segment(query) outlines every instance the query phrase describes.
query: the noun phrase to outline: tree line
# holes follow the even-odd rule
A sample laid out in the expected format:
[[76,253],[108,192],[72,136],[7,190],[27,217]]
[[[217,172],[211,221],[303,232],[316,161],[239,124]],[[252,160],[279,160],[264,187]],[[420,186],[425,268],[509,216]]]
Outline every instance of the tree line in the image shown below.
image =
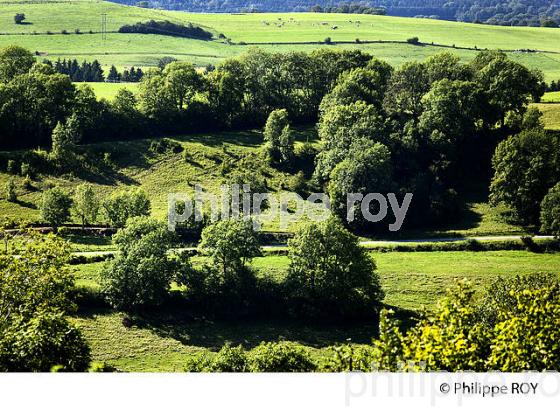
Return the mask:
[[[366,53],[356,50],[335,51],[322,49],[307,53],[272,54],[255,49],[240,57],[227,60],[211,72],[199,72],[189,63],[176,61],[145,73],[137,96],[122,88],[112,102],[98,101],[90,87],[75,87],[67,76],[56,73],[49,67],[35,62],[30,52],[11,46],[0,53],[1,104],[0,117],[4,148],[22,146],[51,145],[61,162],[72,158],[68,153],[75,144],[98,141],[101,134],[106,138],[142,137],[154,133],[190,132],[210,126],[215,129],[245,128],[262,125],[269,119],[266,136],[271,162],[297,170],[288,123],[316,123],[323,149],[317,156],[313,182],[330,195],[338,215],[343,216],[350,211],[344,203],[344,192],[396,192],[400,198],[407,192],[413,192],[415,205],[407,219],[411,225],[444,223],[461,209],[460,195],[469,180],[490,181],[491,160],[495,147],[507,135],[541,128],[538,111],[528,108],[528,100],[538,101],[545,89],[542,73],[525,67],[507,58],[503,52],[481,51],[471,63],[464,63],[451,53],[438,54],[422,62],[409,62],[396,69]],[[359,218],[352,221],[353,229],[376,229]],[[548,191],[556,182],[552,177],[545,185]],[[505,180],[511,184],[519,183],[519,177]],[[36,111],[20,109],[35,105]],[[550,147],[551,141],[541,147]]]
[[44,63],[54,68],[57,73],[68,75],[73,82],[100,82],[104,81],[104,72],[98,60],[91,62],[83,61],[80,65],[76,59],[70,60],[63,59],[63,60],[58,59],[54,64],[49,60],[45,60]]
[[179,24],[168,21],[159,21],[152,20],[145,22],[140,22],[130,25],[124,25],[119,28],[118,33],[154,34],[205,40],[211,40],[214,35],[210,32],[201,27],[193,25],[192,23],[188,23],[187,25]]

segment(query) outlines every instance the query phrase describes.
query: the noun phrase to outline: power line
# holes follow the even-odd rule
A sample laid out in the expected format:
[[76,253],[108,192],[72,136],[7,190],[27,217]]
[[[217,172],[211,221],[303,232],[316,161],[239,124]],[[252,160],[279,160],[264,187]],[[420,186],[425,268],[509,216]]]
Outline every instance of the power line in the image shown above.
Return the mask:
[[105,13],[101,14],[101,28],[102,40],[106,40],[107,38],[107,15],[108,14]]

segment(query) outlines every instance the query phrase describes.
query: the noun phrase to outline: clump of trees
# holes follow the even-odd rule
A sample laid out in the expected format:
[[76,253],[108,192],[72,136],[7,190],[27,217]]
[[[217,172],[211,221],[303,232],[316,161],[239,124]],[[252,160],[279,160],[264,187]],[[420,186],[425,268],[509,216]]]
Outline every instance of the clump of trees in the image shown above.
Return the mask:
[[274,110],[268,117],[264,130],[265,149],[269,159],[272,164],[287,166],[294,158],[294,138],[290,126],[288,118],[288,112],[284,109],[279,110]]
[[53,67],[57,73],[68,75],[73,82],[100,82],[104,81],[104,72],[98,60],[91,62],[83,61],[80,65],[76,59],[70,60],[63,59],[62,62],[59,58],[54,64],[49,60],[45,60],[45,64]]
[[110,304],[119,310],[132,311],[142,307],[160,305],[167,296],[175,270],[173,262],[169,260],[167,253],[171,247],[173,239],[165,224],[145,217],[136,217],[128,220],[126,226],[115,234],[113,239],[118,251],[116,258],[106,263],[100,275],[102,282],[102,292]]
[[211,40],[213,36],[212,33],[190,23],[186,25],[179,24],[168,21],[159,21],[152,20],[145,22],[140,22],[130,25],[124,25],[119,28],[119,33],[159,34],[158,35],[182,37],[203,40]]
[[[321,105],[318,132],[323,148],[316,159],[315,178],[330,194],[334,209],[343,219],[348,213],[345,193],[395,192],[399,201],[407,191],[414,194],[414,205],[407,216],[408,226],[442,223],[457,214],[459,192],[464,180],[476,178],[484,180],[489,171],[491,153],[504,132],[518,132],[520,127],[535,127],[540,122],[527,112],[527,100],[536,99],[544,92],[542,74],[531,71],[507,58],[505,54],[497,52],[481,52],[470,64],[464,64],[453,54],[443,53],[430,57],[426,61],[405,63],[397,71],[381,61],[371,60],[365,67],[348,71],[339,78],[331,92],[325,96]],[[349,224],[355,229],[370,231],[376,227],[357,218]],[[524,120],[510,123],[505,119],[518,116]]]
[[70,253],[68,243],[51,235],[41,235],[29,233],[23,241],[13,241],[10,253],[0,252],[0,318],[0,371],[35,372],[47,372],[56,367],[65,371],[86,371],[90,363],[90,350],[80,331],[66,319],[65,314],[72,311],[74,306],[69,297],[74,285],[74,276],[67,264]]
[[332,315],[337,317],[367,316],[376,310],[384,296],[378,277],[375,264],[369,253],[359,245],[358,238],[346,230],[338,220],[332,218],[322,222],[309,224],[299,229],[288,243],[290,264],[286,281],[290,298],[289,308],[306,316]]
[[107,76],[107,82],[140,82],[144,74],[141,68],[136,69],[133,65],[130,69],[124,69],[121,75],[118,71],[114,65],[112,65],[109,72]]

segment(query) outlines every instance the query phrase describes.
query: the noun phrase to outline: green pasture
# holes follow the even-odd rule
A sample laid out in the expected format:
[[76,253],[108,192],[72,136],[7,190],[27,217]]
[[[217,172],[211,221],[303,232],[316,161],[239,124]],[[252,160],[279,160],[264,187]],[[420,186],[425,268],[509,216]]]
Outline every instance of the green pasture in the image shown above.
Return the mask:
[[[219,321],[189,316],[187,311],[184,315],[155,312],[134,321],[132,326],[128,328],[122,325],[123,314],[106,309],[81,311],[72,319],[84,333],[91,347],[94,359],[107,362],[124,371],[182,371],[187,356],[207,351],[218,351],[225,343],[240,344],[250,348],[263,341],[276,341],[285,340],[299,342],[308,347],[311,354],[318,357],[330,354],[327,347],[350,339],[357,343],[368,343],[376,333],[374,321],[355,324],[351,326],[335,325],[315,325],[290,321]],[[508,277],[535,272],[560,273],[560,254],[538,254],[525,251],[498,251],[494,252],[456,252],[372,253],[386,294],[385,303],[394,307],[418,312],[423,308],[432,309],[436,303],[458,279],[468,278],[477,290],[481,290],[500,275]],[[262,274],[269,274],[280,280],[285,277],[288,261],[286,256],[270,256],[254,259],[253,266]],[[77,284],[92,289],[98,289],[100,263],[77,266]]]
[[92,87],[98,99],[102,99],[103,98],[110,101],[114,99],[120,89],[125,88],[133,92],[136,92],[139,83],[118,83],[96,82],[87,82],[85,83],[76,83],[79,84],[87,84]]
[[544,124],[546,129],[556,130],[560,130],[560,104],[554,104],[548,103],[546,104],[541,103],[537,104],[534,104],[543,114],[542,120]]
[[[507,27],[451,22],[439,20],[362,15],[305,13],[211,14],[199,14],[138,8],[97,0],[72,0],[32,2],[25,0],[1,0],[0,7],[0,47],[11,44],[18,44],[37,52],[40,58],[58,58],[97,59],[105,66],[115,65],[120,67],[139,66],[154,66],[161,57],[170,56],[199,65],[216,64],[225,58],[244,53],[252,42],[269,51],[307,51],[321,47],[358,48],[366,50],[396,66],[407,60],[421,59],[443,50],[449,50],[468,60],[476,54],[475,49],[488,48],[510,50],[510,57],[529,66],[542,69],[549,81],[560,77],[560,52],[560,30],[528,27]],[[205,27],[216,35],[214,42],[155,35],[121,34],[115,33],[120,26],[150,19],[167,20],[179,23],[191,22]],[[14,13],[25,13],[27,24],[17,25],[13,22]],[[105,40],[101,34],[101,14],[107,14],[107,35]],[[301,44],[308,42],[323,42],[328,36],[334,42],[343,42],[351,44]],[[402,43],[412,37],[418,37],[424,45],[418,46]],[[361,42],[376,41],[394,41],[399,43],[358,44],[357,39]],[[217,37],[222,33],[235,44],[230,45]],[[549,53],[517,51],[525,49],[538,49]],[[472,50],[461,50],[461,46]],[[60,34],[64,30],[69,34]],[[281,43],[275,45],[264,43]]]

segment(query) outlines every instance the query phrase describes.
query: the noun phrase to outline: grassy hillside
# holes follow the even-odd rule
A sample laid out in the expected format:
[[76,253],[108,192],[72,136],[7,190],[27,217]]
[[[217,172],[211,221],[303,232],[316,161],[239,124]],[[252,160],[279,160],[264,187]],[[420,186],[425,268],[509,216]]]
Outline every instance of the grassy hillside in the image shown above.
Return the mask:
[[[423,43],[472,48],[497,48],[509,50],[538,48],[550,53],[510,53],[511,57],[529,66],[542,68],[549,80],[560,78],[560,53],[560,31],[544,28],[491,26],[433,20],[363,15],[303,13],[263,14],[197,14],[145,9],[92,0],[56,0],[37,3],[25,0],[0,0],[0,32],[0,45],[19,44],[50,58],[59,58],[98,59],[105,65],[115,64],[120,67],[133,65],[152,66],[165,54],[200,65],[219,62],[223,58],[243,53],[249,45],[229,45],[222,41],[203,41],[155,35],[121,34],[113,33],[122,25],[150,19],[166,19],[176,22],[192,22],[203,26],[216,34],[222,33],[236,43],[292,43],[283,45],[260,45],[265,49],[278,51],[297,50],[308,50],[319,47],[348,47],[364,49],[396,65],[411,59],[422,59],[443,49],[434,45],[418,46],[401,43],[356,44],[354,40],[369,41],[404,41],[416,35]],[[319,45],[305,45],[301,42],[322,42],[328,36],[335,42],[350,42],[355,44]],[[107,40],[101,38],[101,16],[107,13]],[[25,13],[28,24],[16,25],[13,20],[14,13]],[[449,48],[468,60],[475,55],[475,51]],[[65,29],[69,34],[59,34]],[[82,34],[74,34],[77,28]]]
[[[156,218],[163,219],[167,217],[167,194],[175,192],[192,193],[194,185],[198,183],[211,192],[218,194],[220,185],[226,182],[230,175],[248,170],[264,178],[271,192],[278,192],[288,188],[298,180],[294,175],[276,170],[268,165],[261,157],[262,135],[260,131],[227,132],[216,134],[202,134],[168,139],[181,145],[183,152],[159,154],[150,151],[151,139],[93,144],[81,148],[87,160],[71,174],[59,176],[39,175],[32,182],[32,187],[24,187],[24,177],[0,172],[0,215],[15,219],[23,219],[35,222],[40,221],[40,204],[43,191],[56,185],[72,193],[77,185],[89,181],[102,198],[119,189],[139,187],[146,191],[152,201],[152,213]],[[500,215],[500,209],[493,208],[484,202],[484,198],[477,196],[466,203],[464,214],[452,225],[442,230],[430,232],[434,234],[465,235],[522,234],[520,227],[507,224]],[[13,179],[17,186],[18,202],[13,204],[5,199],[4,187],[9,179]],[[316,137],[314,130],[305,129],[297,132],[298,145],[308,141],[314,142]],[[117,85],[100,83],[101,88],[107,97],[117,91]],[[279,230],[277,220],[264,225],[267,230]],[[15,154],[4,152],[2,161]]]
[[[323,325],[314,326],[288,321],[258,322],[225,322],[179,317],[169,314],[155,314],[136,321],[131,328],[125,328],[122,324],[123,315],[109,310],[83,311],[73,320],[83,331],[90,345],[95,360],[105,361],[125,371],[179,371],[183,369],[186,358],[190,355],[210,350],[216,352],[224,343],[241,344],[247,347],[253,347],[261,341],[287,340],[300,342],[309,347],[313,356],[323,356],[329,354],[327,346],[343,342],[349,338],[356,343],[368,343],[376,332],[374,323],[355,324],[348,327]],[[560,267],[560,257],[556,254],[537,254],[524,251],[499,251],[495,252],[406,252],[373,253],[386,295],[384,303],[398,308],[419,311],[423,306],[432,310],[436,302],[457,279],[468,278],[477,290],[481,290],[499,275],[510,276],[535,272],[559,273]],[[284,256],[269,256],[255,259],[253,266],[263,273],[270,273],[279,279],[284,276],[288,265],[288,258]],[[100,263],[78,266],[78,285],[93,288],[97,286]]]
[[560,104],[534,104],[543,114],[542,119],[545,125],[545,128],[553,130],[560,130]]

